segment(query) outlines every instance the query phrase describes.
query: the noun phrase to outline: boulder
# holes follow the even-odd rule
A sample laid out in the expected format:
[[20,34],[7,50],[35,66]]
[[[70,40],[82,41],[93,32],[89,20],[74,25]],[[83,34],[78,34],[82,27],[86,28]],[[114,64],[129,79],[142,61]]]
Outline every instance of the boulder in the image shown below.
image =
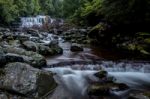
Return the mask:
[[0,31],[3,32],[10,32],[10,30],[11,29],[7,28],[0,27]]
[[30,99],[32,98],[28,98],[21,96],[16,95],[3,91],[5,92],[1,91],[0,92],[0,99]]
[[69,49],[73,52],[83,51],[83,49],[80,45],[76,44],[72,44],[71,48]]
[[117,96],[115,92],[120,92],[128,90],[129,88],[126,84],[122,83],[117,83],[114,81],[114,77],[110,77],[106,71],[102,70],[94,74],[95,76],[99,78],[99,81],[91,83],[92,84],[88,87],[87,92],[89,96],[96,96],[101,97],[99,96],[103,97],[110,96],[114,96],[118,97]]
[[38,49],[39,47],[39,52],[40,54],[48,56],[49,55],[53,55],[54,53],[52,49],[47,46],[43,45],[44,44],[39,44]]
[[6,91],[10,91],[18,94],[23,95],[26,97],[35,98],[39,99],[47,94],[51,92],[55,89],[57,85],[55,81],[54,82],[53,74],[49,72],[42,71],[38,69],[36,69],[27,64],[16,62],[18,63],[11,63],[6,65],[4,69],[5,71],[5,73],[2,77],[1,75],[0,85],[0,89],[2,89]]
[[27,41],[31,38],[27,35],[16,35],[18,36],[14,37],[22,42]]
[[46,61],[45,57],[35,52],[29,51],[27,51],[21,48],[12,47],[8,47],[3,49],[8,53],[12,53],[20,55],[22,57],[23,57],[24,62],[25,62],[35,67],[40,68],[44,66],[46,66]]
[[22,43],[23,47],[27,50],[36,52],[37,50],[38,52],[38,48],[37,44],[31,41],[26,41]]
[[31,36],[40,37],[39,31],[35,29],[28,29],[27,32],[29,34],[31,34]]
[[8,52],[5,56],[5,58],[7,62],[7,63],[14,62],[24,62],[24,61],[23,57],[17,54],[9,53]]
[[129,99],[150,99],[150,96],[147,96],[142,93],[131,93],[128,98]]

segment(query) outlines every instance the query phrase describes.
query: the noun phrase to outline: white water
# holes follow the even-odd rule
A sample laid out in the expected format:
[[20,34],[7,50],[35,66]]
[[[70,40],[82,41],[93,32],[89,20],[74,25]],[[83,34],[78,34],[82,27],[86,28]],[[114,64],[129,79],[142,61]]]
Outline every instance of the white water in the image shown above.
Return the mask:
[[[103,69],[107,71],[108,71],[109,76],[112,76],[116,78],[116,82],[124,83],[128,85],[131,89],[135,89],[139,90],[146,89],[150,90],[150,63],[136,62],[121,62],[105,61],[101,61],[101,63],[97,64],[90,64],[86,65],[82,64],[65,65],[64,67],[58,66],[54,68],[45,68],[45,70],[50,71],[56,74],[55,77],[56,82],[59,84],[54,93],[50,99],[89,99],[89,98],[86,91],[90,83],[98,80],[93,74],[95,73],[102,68]],[[61,56],[56,57],[56,59],[51,59],[47,61],[50,63],[52,63],[57,60],[60,62],[60,59],[62,59],[68,62],[70,61],[68,60],[78,60],[76,61],[83,60],[88,60],[79,57],[79,55],[82,53],[75,53],[75,55],[71,55],[74,54],[70,52],[68,48],[69,48],[68,45],[70,46],[69,44],[65,45],[61,44],[64,50],[64,54]],[[114,96],[117,96],[113,99],[126,99],[126,97],[129,94],[130,90],[126,90],[125,92],[112,92]],[[86,58],[86,53],[84,50],[83,55]],[[48,39],[51,38],[53,36],[49,34]],[[91,51],[87,51],[88,55],[89,53]],[[46,41],[45,39],[45,43],[50,43],[48,42],[46,42],[47,40]],[[90,53],[92,56],[93,54]]]
[[[74,70],[69,67],[58,67],[54,68],[45,68],[45,70],[51,71],[56,74],[55,78],[57,82],[61,87],[58,88],[54,94],[53,98],[52,99],[56,97],[57,95],[57,99],[88,99],[88,97],[86,91],[87,87],[89,86],[90,82],[96,81],[99,79],[92,75],[98,71],[99,70]],[[112,76],[116,78],[116,82],[124,83],[128,85],[132,89],[142,90],[143,89],[150,89],[150,73],[146,73],[139,71],[140,72],[135,71],[134,72],[132,68],[132,72],[122,72],[118,71],[112,72],[109,67],[108,72],[109,76]],[[112,92],[116,97],[120,97],[116,99],[122,99],[129,94],[129,90],[128,90],[124,92]],[[63,89],[63,94],[65,94],[68,96],[63,96],[62,97],[62,93],[59,91]],[[67,97],[71,97],[72,98],[67,98]],[[59,94],[60,92],[61,94]],[[65,98],[62,98],[63,97]]]

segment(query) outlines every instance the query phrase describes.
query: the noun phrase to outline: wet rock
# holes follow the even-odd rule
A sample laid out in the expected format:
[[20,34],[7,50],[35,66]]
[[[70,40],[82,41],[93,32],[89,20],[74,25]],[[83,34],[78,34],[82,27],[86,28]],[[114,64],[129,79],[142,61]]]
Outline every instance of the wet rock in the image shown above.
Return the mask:
[[50,47],[54,54],[52,55],[62,54],[63,53],[63,49],[59,46],[58,41],[59,40],[54,40],[50,42],[48,46]]
[[21,41],[22,42],[27,41],[31,38],[27,35],[17,35],[16,38],[17,39]]
[[8,42],[8,45],[14,47],[20,47],[21,45],[19,40],[12,40]]
[[7,53],[5,56],[5,58],[7,62],[7,63],[14,62],[24,62],[23,56],[22,58],[21,56],[17,54]]
[[[62,35],[64,39],[64,40],[69,41],[71,41],[73,43],[78,43],[82,44],[86,42],[83,40],[87,40],[87,29],[78,29],[72,28],[74,29],[71,29],[67,31],[62,33]],[[88,43],[87,41],[86,43]]]
[[59,43],[58,40],[52,40],[49,44],[50,49],[51,48],[57,46],[58,46]]
[[147,96],[141,93],[131,93],[128,98],[129,99],[150,99],[150,97]]
[[29,29],[28,28],[27,33],[33,35],[31,36],[40,37],[39,31],[35,29]]
[[97,97],[101,96],[105,96],[103,97],[108,96],[114,96],[118,97],[117,96],[115,93],[115,92],[124,91],[128,90],[129,88],[126,84],[122,83],[117,83],[114,81],[114,77],[110,77],[106,71],[102,70],[94,74],[95,76],[99,78],[99,81],[91,83],[91,85],[89,86],[87,91],[89,96],[99,96]]
[[53,78],[53,74],[49,72],[45,72],[38,69],[36,69],[27,64],[21,63],[11,63],[6,65],[4,71],[5,69],[5,75],[2,76],[0,82],[0,89],[2,89],[6,91],[9,91],[32,98],[36,98],[41,99],[39,98],[54,90],[57,84],[56,83]]
[[125,84],[121,83],[109,83],[105,82],[107,83],[95,83],[89,86],[88,89],[88,95],[93,96],[104,96],[115,95],[114,91],[115,92],[117,92],[121,91],[119,92],[127,90],[130,88]]
[[54,53],[52,49],[47,46],[41,44],[40,43],[38,47],[39,49],[39,53],[43,55],[48,55],[46,56],[50,55],[54,55]]
[[3,32],[10,32],[10,29],[8,28],[4,28],[0,27],[0,31]]
[[73,52],[83,51],[83,49],[80,45],[76,44],[72,44],[71,48],[69,49]]
[[32,66],[39,68],[44,67],[42,66],[46,66],[46,59],[44,58],[45,57],[35,52],[29,51],[27,51],[21,48],[12,47],[8,47],[3,49],[8,53],[12,53],[16,54],[21,55],[22,58],[23,56],[24,62],[25,62],[31,65]]
[[88,95],[90,95],[94,96],[92,95],[97,96],[103,96],[101,95],[105,96],[110,95],[110,87],[105,85],[98,84],[95,84],[91,85],[88,89]]
[[108,75],[107,71],[102,71],[104,70],[100,71],[94,74],[95,76],[101,79],[102,78],[108,77],[106,76]]
[[38,48],[37,44],[31,41],[26,41],[22,43],[23,47],[27,50],[36,52],[37,50],[38,52]]
[[32,98],[22,97],[24,96],[15,95],[12,93],[11,93],[4,91],[5,92],[1,91],[0,94],[0,99],[30,99]]

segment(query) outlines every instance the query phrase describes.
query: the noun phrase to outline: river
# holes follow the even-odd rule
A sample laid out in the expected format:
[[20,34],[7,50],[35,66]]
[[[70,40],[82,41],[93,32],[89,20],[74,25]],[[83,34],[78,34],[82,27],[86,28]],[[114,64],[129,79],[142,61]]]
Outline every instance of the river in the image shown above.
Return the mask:
[[[115,99],[127,99],[130,92],[134,90],[138,91],[139,90],[149,90],[150,92],[150,63],[146,61],[141,61],[121,60],[116,60],[116,56],[115,53],[108,52],[104,50],[100,52],[97,52],[97,49],[93,49],[93,47],[88,47],[83,45],[84,47],[84,51],[82,52],[71,52],[70,49],[71,43],[67,42],[66,42],[60,37],[58,37],[59,43],[59,44],[63,49],[63,54],[61,55],[56,56],[52,57],[47,57],[48,66],[46,68],[42,68],[45,70],[50,71],[56,74],[55,79],[58,84],[58,86],[52,95],[50,99],[91,99],[87,94],[87,89],[91,81],[96,81],[99,79],[94,76],[94,72],[95,73],[101,69],[107,70],[108,74],[108,75],[112,76],[116,78],[116,82],[123,83],[127,84],[130,88],[129,90],[122,92],[113,92],[114,98]],[[113,97],[109,98],[112,99],[112,98]],[[47,42],[49,41],[44,41]]]

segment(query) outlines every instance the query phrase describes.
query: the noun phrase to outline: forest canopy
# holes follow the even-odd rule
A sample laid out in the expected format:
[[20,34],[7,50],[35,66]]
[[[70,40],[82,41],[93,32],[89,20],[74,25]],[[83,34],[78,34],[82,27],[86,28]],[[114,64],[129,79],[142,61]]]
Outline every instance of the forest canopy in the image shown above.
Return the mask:
[[49,15],[55,17],[65,18],[69,18],[80,24],[96,25],[97,23],[101,21],[105,21],[115,25],[118,24],[149,24],[150,22],[150,1],[148,0],[99,0],[43,0],[0,0],[0,9],[1,13],[0,18],[0,23],[9,23],[15,20],[21,16],[32,16],[41,14],[45,15]]

